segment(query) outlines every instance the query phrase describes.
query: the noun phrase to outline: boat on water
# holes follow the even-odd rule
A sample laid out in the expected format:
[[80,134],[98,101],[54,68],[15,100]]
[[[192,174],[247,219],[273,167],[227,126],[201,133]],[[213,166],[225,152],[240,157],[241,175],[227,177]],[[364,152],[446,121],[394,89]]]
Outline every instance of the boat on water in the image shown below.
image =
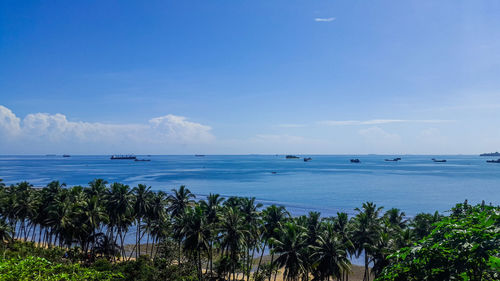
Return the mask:
[[448,161],[445,159],[441,159],[441,160],[433,158],[432,157],[432,161],[438,163],[443,163]]
[[205,155],[199,154],[195,154],[195,157],[205,157]]
[[500,159],[496,159],[498,160],[488,160],[485,162],[490,163],[500,163]]
[[63,154],[65,155],[62,155],[62,157],[69,157],[71,156],[67,154]]
[[358,159],[350,159],[350,162],[353,163],[360,163],[362,162]]
[[139,162],[148,162],[152,160],[148,159],[134,159],[134,161]]
[[396,162],[401,160],[401,158],[397,157],[399,158],[389,159],[385,159],[385,161],[389,161]]
[[481,156],[500,156],[500,152],[494,152],[490,153],[485,153],[479,155]]
[[303,159],[305,161],[303,162],[307,162],[313,159],[311,157],[308,157]]
[[300,157],[293,155],[286,155],[286,159],[299,159]]
[[112,160],[133,160],[137,159],[137,157],[133,155],[113,155],[109,158]]

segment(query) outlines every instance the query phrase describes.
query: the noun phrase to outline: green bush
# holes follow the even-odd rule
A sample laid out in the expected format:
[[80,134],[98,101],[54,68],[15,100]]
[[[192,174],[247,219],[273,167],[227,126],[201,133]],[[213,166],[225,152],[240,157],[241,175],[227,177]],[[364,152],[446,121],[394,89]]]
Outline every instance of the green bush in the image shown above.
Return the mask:
[[40,247],[36,247],[33,242],[28,242],[14,241],[13,243],[9,243],[5,250],[2,253],[2,257],[7,258],[21,258],[31,256],[35,256],[44,258],[52,262],[64,263],[68,261],[63,259],[66,250],[58,247],[54,247],[49,249]]
[[98,258],[91,266],[91,268],[96,270],[99,271],[112,271],[113,269],[113,265],[109,260],[102,258]]
[[46,259],[38,257],[29,256],[23,259],[0,259],[0,280],[3,281],[72,281],[96,281],[100,280],[104,281],[121,280],[122,275],[120,274],[108,272],[102,272],[91,269],[81,267],[79,264],[69,264],[69,265],[50,262]]
[[452,211],[452,215],[444,218],[436,224],[432,233],[421,240],[415,246],[403,248],[390,256],[390,265],[383,270],[382,275],[376,280],[380,281],[447,280],[468,280],[472,281],[489,280],[500,280],[500,208],[487,206],[472,206],[465,204],[458,204]]

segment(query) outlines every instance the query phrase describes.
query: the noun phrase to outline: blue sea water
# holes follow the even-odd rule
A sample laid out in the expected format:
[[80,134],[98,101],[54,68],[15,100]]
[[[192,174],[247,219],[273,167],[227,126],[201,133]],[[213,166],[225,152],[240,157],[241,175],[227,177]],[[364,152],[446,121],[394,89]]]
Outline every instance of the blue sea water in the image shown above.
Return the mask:
[[[447,211],[456,203],[462,202],[466,199],[473,203],[479,203],[484,200],[497,206],[500,202],[500,164],[486,163],[487,157],[471,156],[440,156],[418,155],[398,156],[403,159],[398,162],[385,162],[384,158],[393,158],[397,156],[374,155],[313,155],[311,162],[305,162],[301,159],[287,159],[282,155],[252,155],[230,156],[208,155],[204,157],[197,157],[189,155],[175,156],[138,156],[138,158],[149,158],[151,162],[136,162],[129,160],[110,160],[108,154],[99,156],[73,156],[66,158],[59,156],[0,156],[0,177],[8,184],[26,180],[36,186],[44,186],[52,180],[58,180],[69,185],[84,185],[96,178],[102,178],[110,182],[121,182],[134,186],[139,183],[150,185],[153,190],[163,190],[168,192],[173,188],[185,185],[200,198],[210,193],[218,193],[225,196],[253,196],[266,205],[273,204],[284,205],[294,215],[304,214],[310,211],[319,211],[326,217],[341,211],[354,214],[354,208],[360,207],[363,202],[371,201],[388,209],[394,207],[399,208],[411,216],[421,212]],[[433,163],[430,158],[448,159],[447,163]],[[350,158],[359,158],[361,163],[350,163]]]

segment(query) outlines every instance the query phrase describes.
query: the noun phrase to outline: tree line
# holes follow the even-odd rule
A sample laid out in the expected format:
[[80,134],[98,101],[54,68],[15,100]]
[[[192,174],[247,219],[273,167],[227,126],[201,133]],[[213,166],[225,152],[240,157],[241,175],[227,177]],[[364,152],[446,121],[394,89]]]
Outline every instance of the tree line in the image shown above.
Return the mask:
[[[265,207],[253,198],[234,197],[224,198],[217,194],[211,194],[200,200],[183,185],[167,194],[161,191],[152,191],[151,187],[141,184],[133,187],[120,183],[108,183],[101,179],[95,179],[86,186],[67,187],[56,180],[41,188],[35,188],[26,181],[7,186],[0,182],[0,239],[2,243],[15,239],[35,241],[41,247],[60,247],[77,250],[90,259],[100,256],[115,261],[140,257],[145,255],[154,260],[166,251],[176,258],[171,262],[178,265],[191,264],[196,267],[198,280],[275,280],[279,270],[283,273],[284,280],[348,280],[351,269],[350,257],[364,257],[364,280],[379,276],[390,263],[390,255],[402,248],[408,247],[431,233],[435,224],[444,217],[439,214],[422,213],[409,220],[401,210],[393,208],[386,211],[372,202],[363,203],[354,216],[341,212],[331,217],[321,217],[320,212],[311,212],[307,215],[292,217],[285,207],[273,205]],[[126,245],[126,238],[131,236],[136,240],[132,245]]]

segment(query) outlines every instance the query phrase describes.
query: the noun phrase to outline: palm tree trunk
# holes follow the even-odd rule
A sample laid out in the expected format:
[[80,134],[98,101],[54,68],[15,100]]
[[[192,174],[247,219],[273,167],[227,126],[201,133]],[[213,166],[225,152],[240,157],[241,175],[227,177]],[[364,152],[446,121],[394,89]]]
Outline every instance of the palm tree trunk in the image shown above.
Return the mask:
[[39,234],[38,241],[38,245],[41,246],[43,245],[41,245],[42,231],[42,227],[40,224]]
[[254,245],[251,256],[249,258],[248,266],[248,270],[247,281],[249,281],[250,276],[251,272],[251,269],[253,265],[253,258],[255,253],[256,247],[256,245]]
[[179,238],[178,245],[178,266],[180,266],[181,262],[181,241]]
[[[151,247],[150,252],[150,256],[153,260],[153,250],[156,243],[155,242],[156,240],[154,236],[152,236]],[[148,238],[149,240],[149,237]]]
[[36,224],[34,224],[33,229],[32,235],[32,239],[31,239],[34,243],[36,240]]
[[198,272],[199,280],[202,281],[202,275],[201,260],[201,252],[202,251],[198,250]]
[[368,256],[366,252],[366,249],[365,251],[365,255],[364,259],[365,265],[365,269],[364,274],[363,281],[369,281],[368,268]]
[[278,270],[277,268],[274,276],[274,281],[276,281],[277,276],[278,272]]
[[258,265],[256,272],[256,274],[258,273],[260,268],[263,256],[267,242],[267,238],[264,242],[263,248],[262,249],[261,254]]
[[212,275],[212,271],[213,257],[213,240],[210,241],[209,252],[209,262],[210,272]]
[[24,220],[22,220],[20,224],[20,228],[18,234],[18,239],[20,239],[22,234],[23,234],[24,228]]
[[149,227],[146,227],[145,232],[147,233],[147,237],[146,250],[146,255],[147,255],[149,244],[150,234],[148,228]]
[[[159,250],[159,246],[158,245],[155,249],[154,258],[155,259],[157,255]],[[160,239],[161,238],[157,238],[157,243],[159,243]]]
[[273,267],[274,253],[272,253],[271,256],[271,263],[270,261],[271,267],[271,273],[268,280],[271,281],[272,271]]
[[127,231],[123,232],[122,231],[121,227],[120,230],[120,246],[122,253],[122,255],[125,259],[126,255],[124,247],[124,237],[126,237]]
[[140,238],[139,240],[140,234],[140,219],[137,220],[137,224],[136,241],[136,249],[137,247],[138,251],[136,251],[136,259],[137,259],[139,255],[140,257]]

